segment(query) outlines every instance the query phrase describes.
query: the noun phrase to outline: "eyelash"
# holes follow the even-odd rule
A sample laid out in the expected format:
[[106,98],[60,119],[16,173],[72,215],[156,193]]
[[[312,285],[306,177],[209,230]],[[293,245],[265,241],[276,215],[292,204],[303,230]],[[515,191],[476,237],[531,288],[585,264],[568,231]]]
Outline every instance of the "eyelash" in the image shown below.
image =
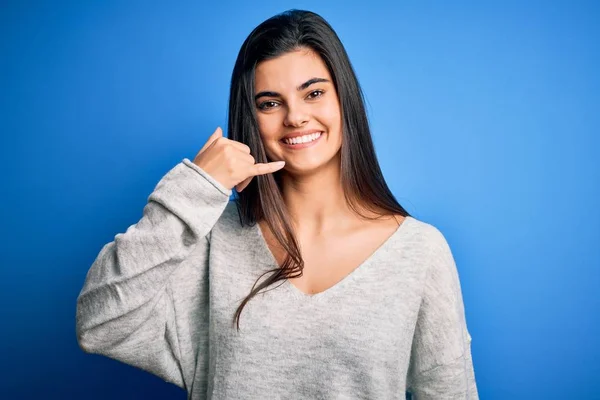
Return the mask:
[[[259,109],[264,110],[268,110],[273,108],[275,107],[265,107],[265,104],[272,103],[277,103],[274,101],[265,101],[258,106]],[[319,96],[314,97],[313,99],[315,98],[319,98],[325,93],[324,90],[318,89],[318,90],[311,91],[309,95],[311,95],[315,93],[319,93]]]

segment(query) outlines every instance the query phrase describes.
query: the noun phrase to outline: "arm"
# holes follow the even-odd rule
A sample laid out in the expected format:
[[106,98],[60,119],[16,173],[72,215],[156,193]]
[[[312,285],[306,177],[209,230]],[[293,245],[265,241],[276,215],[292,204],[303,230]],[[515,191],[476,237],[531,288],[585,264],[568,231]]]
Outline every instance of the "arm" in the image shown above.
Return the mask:
[[141,219],[122,233],[116,235],[114,241],[104,245],[88,272],[82,289],[77,299],[76,328],[78,344],[84,352],[101,354],[152,373],[182,388],[186,386],[182,369],[169,278],[171,274],[193,250],[198,250],[198,246],[208,246],[207,236],[227,205],[231,192],[200,168],[186,158],[163,177],[149,197]]
[[433,226],[429,243],[430,249],[430,263],[424,286],[421,305],[418,316],[412,347],[411,359],[407,379],[407,390],[413,395],[412,399],[418,400],[433,399],[453,399],[478,400],[478,394],[471,355],[471,339],[467,328],[460,282],[454,259],[447,242],[441,232]]

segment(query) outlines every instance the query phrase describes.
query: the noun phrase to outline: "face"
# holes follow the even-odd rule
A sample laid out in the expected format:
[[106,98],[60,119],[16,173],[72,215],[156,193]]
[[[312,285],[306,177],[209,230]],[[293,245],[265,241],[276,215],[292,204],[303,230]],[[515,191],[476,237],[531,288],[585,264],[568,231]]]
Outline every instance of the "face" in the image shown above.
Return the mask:
[[[341,112],[338,97],[331,77],[325,64],[319,55],[308,49],[287,53],[274,59],[264,61],[258,64],[255,71],[255,106],[260,133],[269,161],[286,160],[284,170],[288,172],[301,173],[312,171],[335,160],[341,147],[342,139],[341,125],[342,127]],[[322,132],[318,139],[298,145],[286,145],[283,140],[285,135],[307,132]],[[315,135],[309,138],[314,139]]]

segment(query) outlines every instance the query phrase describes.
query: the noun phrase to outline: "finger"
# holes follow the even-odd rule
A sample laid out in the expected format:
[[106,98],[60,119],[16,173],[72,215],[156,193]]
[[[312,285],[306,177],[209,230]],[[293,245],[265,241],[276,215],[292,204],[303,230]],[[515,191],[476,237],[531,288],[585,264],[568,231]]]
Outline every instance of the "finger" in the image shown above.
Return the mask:
[[241,182],[237,185],[236,186],[237,191],[240,192],[246,188],[249,184],[253,178],[253,176],[251,176]]
[[250,172],[253,176],[257,175],[261,175],[275,172],[280,169],[284,167],[285,163],[284,161],[276,161],[278,162],[262,163],[258,163],[253,165]]
[[251,153],[250,147],[245,144],[231,139],[225,138],[224,139],[228,145],[229,144],[242,151],[249,154]]
[[212,145],[218,138],[223,137],[222,135],[222,131],[220,127],[217,127],[216,129],[207,140],[207,141],[199,152],[200,153],[202,152]]

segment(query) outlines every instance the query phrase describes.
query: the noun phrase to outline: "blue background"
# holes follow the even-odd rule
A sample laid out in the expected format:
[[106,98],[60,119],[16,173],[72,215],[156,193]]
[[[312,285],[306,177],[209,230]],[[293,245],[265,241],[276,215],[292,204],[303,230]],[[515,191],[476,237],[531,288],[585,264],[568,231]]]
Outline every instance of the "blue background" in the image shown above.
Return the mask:
[[365,93],[376,149],[386,180],[401,204],[416,217],[437,226],[445,235],[453,251],[461,279],[478,385],[481,399],[600,399],[600,316],[600,202],[599,121],[600,59],[599,7],[593,2],[570,1],[498,2],[362,2],[351,5],[346,1],[204,2],[3,2],[0,8],[0,161],[2,166],[1,203],[1,383],[0,398],[113,399],[186,398],[182,390],[147,373],[105,357],[83,353],[75,340],[75,305],[87,271],[103,245],[141,218],[146,199],[160,178],[183,157],[193,158],[217,125],[226,128],[229,79],[239,47],[252,29],[264,19],[292,7],[317,11],[333,25],[345,45]]

